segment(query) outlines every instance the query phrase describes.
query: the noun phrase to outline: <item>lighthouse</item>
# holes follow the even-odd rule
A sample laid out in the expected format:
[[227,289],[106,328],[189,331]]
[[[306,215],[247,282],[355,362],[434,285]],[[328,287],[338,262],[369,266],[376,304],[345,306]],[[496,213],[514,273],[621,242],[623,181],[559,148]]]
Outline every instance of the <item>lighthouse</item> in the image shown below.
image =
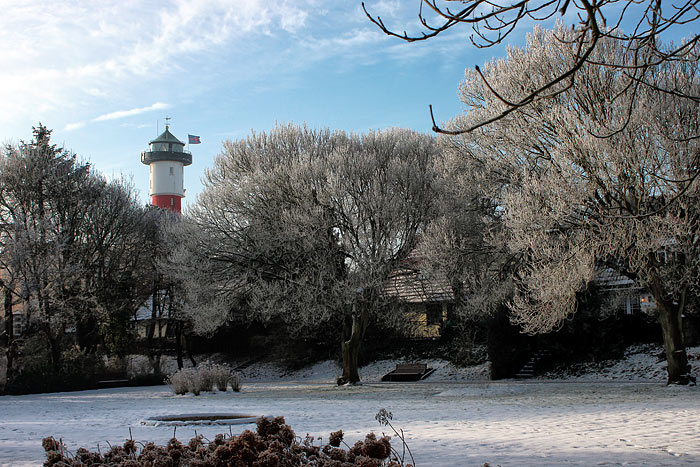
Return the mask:
[[151,196],[153,205],[179,213],[181,212],[181,200],[185,196],[184,183],[184,167],[192,164],[192,156],[190,152],[184,149],[185,144],[176,138],[169,130],[170,125],[166,124],[165,131],[149,143],[149,150],[141,153],[141,162],[149,166],[150,176],[149,195]]

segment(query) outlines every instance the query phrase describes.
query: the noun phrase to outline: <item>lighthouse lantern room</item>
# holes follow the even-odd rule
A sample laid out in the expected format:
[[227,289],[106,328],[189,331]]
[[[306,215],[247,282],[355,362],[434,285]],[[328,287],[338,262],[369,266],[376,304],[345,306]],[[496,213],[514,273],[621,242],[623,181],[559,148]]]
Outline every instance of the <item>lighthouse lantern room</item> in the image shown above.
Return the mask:
[[184,183],[184,166],[192,164],[192,156],[190,152],[184,149],[185,144],[177,139],[169,130],[169,125],[166,125],[165,131],[149,143],[149,150],[142,153],[141,158],[142,163],[148,165],[150,170],[150,184],[149,195],[151,196],[153,205],[179,213],[181,212],[181,200],[185,196]]

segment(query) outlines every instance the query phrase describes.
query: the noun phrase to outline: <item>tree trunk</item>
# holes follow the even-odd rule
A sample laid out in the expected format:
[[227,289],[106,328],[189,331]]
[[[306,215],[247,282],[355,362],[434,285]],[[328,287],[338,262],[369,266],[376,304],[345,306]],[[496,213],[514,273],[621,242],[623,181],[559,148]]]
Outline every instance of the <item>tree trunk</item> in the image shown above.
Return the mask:
[[153,349],[154,345],[154,339],[156,323],[158,321],[160,305],[159,300],[159,290],[154,286],[152,296],[152,309],[150,322],[147,324],[146,331],[146,336],[147,346],[149,350]]
[[183,335],[181,322],[176,321],[172,324],[175,326],[175,340],[178,369],[182,369],[184,366],[183,358],[182,339]]
[[50,348],[50,352],[52,363],[52,369],[55,375],[58,375],[61,371],[61,347],[60,336],[53,336],[50,330],[46,330],[45,333],[49,342]]
[[14,318],[12,308],[12,291],[3,283],[4,299],[5,333],[7,337],[6,342],[7,347],[6,350],[6,371],[5,378],[6,384],[10,382],[14,376],[13,374],[14,354]]
[[152,307],[151,318],[146,327],[147,354],[152,367],[154,368],[154,373],[158,374],[160,371],[160,362],[163,351],[163,339],[159,339],[159,344],[156,349],[154,340],[156,323],[157,321],[159,303],[157,287],[153,287],[152,297],[151,295],[152,303]]
[[651,292],[656,302],[659,322],[661,326],[667,363],[668,379],[667,384],[688,384],[695,379],[690,374],[691,367],[688,363],[684,339],[682,319],[682,314],[684,306],[684,299],[679,303],[675,303],[672,298],[665,293],[659,279],[657,278],[650,283]]
[[661,325],[666,356],[668,372],[668,384],[687,384],[691,383],[690,367],[688,363],[683,334],[682,317],[681,306],[670,304],[661,304],[657,299],[657,304],[659,319]]
[[[197,362],[194,358],[192,350],[192,339],[190,338],[191,334],[189,334],[183,330],[183,337],[188,356],[190,361],[193,366],[193,367],[197,366]],[[182,326],[185,327],[185,325],[183,322]]]
[[365,310],[360,313],[354,312],[344,320],[342,332],[341,345],[343,364],[343,373],[341,377],[338,381],[338,385],[348,383],[352,384],[360,382],[358,366],[359,355],[361,344],[367,325],[367,314]]

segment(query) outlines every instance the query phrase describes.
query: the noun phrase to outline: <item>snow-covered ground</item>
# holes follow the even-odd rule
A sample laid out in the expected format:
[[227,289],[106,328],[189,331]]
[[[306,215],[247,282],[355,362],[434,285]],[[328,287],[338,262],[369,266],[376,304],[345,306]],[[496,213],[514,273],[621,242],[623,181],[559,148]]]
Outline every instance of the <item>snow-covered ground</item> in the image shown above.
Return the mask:
[[[326,438],[330,432],[342,428],[350,445],[369,431],[387,432],[373,417],[381,407],[393,412],[395,426],[402,428],[419,466],[517,465],[700,465],[700,388],[665,386],[663,374],[655,372],[664,365],[654,356],[660,349],[636,349],[644,352],[631,354],[622,362],[606,366],[607,371],[590,371],[578,377],[492,382],[487,380],[488,366],[460,369],[441,361],[427,362],[438,370],[429,379],[415,383],[380,383],[380,376],[394,368],[395,361],[377,362],[361,369],[364,385],[339,387],[333,384],[339,369],[330,361],[296,372],[286,372],[272,365],[255,365],[245,370],[243,392],[175,396],[164,386],[0,397],[0,465],[40,465],[44,459],[40,439],[49,435],[62,438],[69,449],[107,447],[107,443],[121,443],[132,434],[135,440],[165,443],[173,434],[175,427],[146,425],[141,422],[156,415],[195,413],[238,413],[250,415],[282,415],[299,435],[312,434]],[[210,437],[217,433],[229,431],[229,426],[177,426],[177,437],[183,441],[197,433]],[[689,350],[696,371],[700,347]],[[234,425],[230,430],[235,434],[254,425]]]

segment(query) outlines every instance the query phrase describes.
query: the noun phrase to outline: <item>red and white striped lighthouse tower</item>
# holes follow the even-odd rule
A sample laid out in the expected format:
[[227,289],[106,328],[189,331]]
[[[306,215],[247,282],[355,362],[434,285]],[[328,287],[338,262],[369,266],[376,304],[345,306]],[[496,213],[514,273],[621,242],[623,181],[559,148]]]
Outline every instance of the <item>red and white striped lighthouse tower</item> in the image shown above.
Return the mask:
[[185,196],[184,181],[184,166],[192,164],[192,154],[183,148],[186,145],[169,132],[169,124],[166,124],[165,131],[149,143],[149,150],[142,153],[141,158],[142,163],[148,165],[150,170],[150,178],[149,193],[152,198],[153,205],[179,213],[181,212],[181,200]]

